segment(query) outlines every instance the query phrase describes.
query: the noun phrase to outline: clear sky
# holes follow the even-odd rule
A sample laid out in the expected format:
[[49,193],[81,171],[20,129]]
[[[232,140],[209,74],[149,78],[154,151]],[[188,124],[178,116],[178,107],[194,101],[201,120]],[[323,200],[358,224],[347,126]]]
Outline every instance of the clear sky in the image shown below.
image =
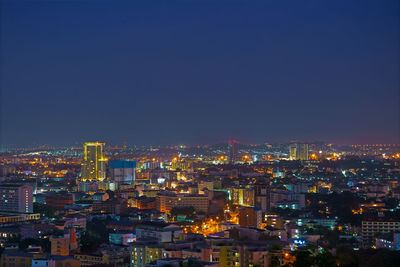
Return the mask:
[[103,140],[117,144],[177,144],[214,143],[234,138],[244,142],[254,143],[284,141],[295,139],[307,141],[320,140],[341,143],[400,143],[400,98],[399,89],[400,67],[400,5],[398,0],[330,0],[223,1],[192,0],[172,1],[66,0],[40,1],[2,0],[1,5],[1,84],[1,140],[2,144],[25,145],[43,144],[64,145],[90,140]]

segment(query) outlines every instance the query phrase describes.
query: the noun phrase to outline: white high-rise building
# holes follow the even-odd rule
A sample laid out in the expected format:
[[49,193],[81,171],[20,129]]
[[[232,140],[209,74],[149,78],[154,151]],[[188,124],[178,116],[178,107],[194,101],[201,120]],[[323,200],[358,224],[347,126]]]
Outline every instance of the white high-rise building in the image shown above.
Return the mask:
[[2,184],[0,184],[0,212],[21,213],[33,213],[33,187],[30,185],[3,184]]

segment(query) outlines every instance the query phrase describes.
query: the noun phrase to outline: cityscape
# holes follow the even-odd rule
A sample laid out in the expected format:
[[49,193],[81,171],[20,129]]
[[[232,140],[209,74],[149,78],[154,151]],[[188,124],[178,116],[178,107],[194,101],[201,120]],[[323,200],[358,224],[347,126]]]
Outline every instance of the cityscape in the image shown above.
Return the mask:
[[135,0],[0,0],[0,267],[382,267],[400,266],[400,0]]
[[245,144],[233,139],[223,144],[188,146],[183,145],[150,147],[111,146],[99,141],[82,143],[82,147],[45,147],[13,149],[1,152],[0,217],[1,266],[49,266],[144,266],[304,266],[318,261],[318,266],[358,266],[379,260],[393,266],[398,263],[400,246],[400,144],[382,144],[342,146],[323,143],[302,143],[294,141],[283,144]]

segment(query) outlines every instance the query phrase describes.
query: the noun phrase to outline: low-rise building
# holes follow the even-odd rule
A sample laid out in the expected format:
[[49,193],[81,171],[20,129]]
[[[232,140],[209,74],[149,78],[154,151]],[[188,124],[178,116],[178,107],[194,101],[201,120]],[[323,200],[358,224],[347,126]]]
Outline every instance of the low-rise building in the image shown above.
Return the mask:
[[179,235],[182,231],[179,226],[162,222],[153,222],[147,221],[149,222],[143,222],[136,227],[136,236],[137,240],[152,240],[160,242],[173,242],[174,240],[178,239]]
[[400,219],[391,217],[368,217],[363,219],[362,224],[362,232],[363,244],[367,247],[373,244],[373,240],[374,241],[377,234],[391,233],[400,232]]

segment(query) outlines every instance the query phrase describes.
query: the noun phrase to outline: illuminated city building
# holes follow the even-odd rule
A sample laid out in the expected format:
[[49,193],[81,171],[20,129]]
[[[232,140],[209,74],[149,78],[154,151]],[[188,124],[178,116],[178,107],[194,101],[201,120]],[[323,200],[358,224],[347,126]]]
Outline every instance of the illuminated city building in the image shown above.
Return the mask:
[[80,262],[72,257],[66,256],[52,255],[46,254],[40,251],[38,252],[27,252],[11,249],[3,252],[0,259],[0,267],[8,267],[12,266],[17,267],[30,266],[34,267],[49,266],[61,266],[78,267],[85,266]]
[[154,169],[163,168],[163,166],[162,162],[156,161],[146,161],[141,164],[141,168],[144,170],[149,170]]
[[105,155],[105,143],[97,142],[87,142],[89,143],[84,143],[83,148],[83,158],[82,165],[81,178],[83,181],[90,180],[99,180],[101,181],[105,179],[105,169],[106,171],[105,164],[106,160]]
[[163,212],[170,212],[173,207],[193,207],[197,211],[208,212],[209,206],[209,200],[206,195],[184,194],[178,194],[178,195],[171,193],[164,192],[158,194],[156,198],[156,206],[158,211]]
[[242,227],[252,227],[261,228],[262,218],[262,211],[258,208],[248,207],[244,207],[246,208],[241,208],[239,211],[239,225]]
[[264,217],[264,219],[266,226],[271,226],[277,229],[281,229],[283,225],[284,220],[282,218],[275,214],[265,214]]
[[363,243],[365,247],[370,246],[373,242],[377,234],[394,233],[400,231],[400,219],[392,217],[365,217],[362,222],[362,233]]
[[233,204],[243,206],[254,206],[255,204],[255,193],[254,189],[250,188],[232,188],[230,189],[231,199],[232,197]]
[[184,171],[190,168],[190,164],[189,162],[179,161],[173,161],[171,164],[171,168],[169,169],[174,170],[175,170],[179,169]]
[[91,254],[75,253],[74,256],[75,260],[76,259],[80,262],[80,266],[90,266],[100,264],[98,265],[103,264],[104,260],[104,256],[103,255]]
[[111,160],[113,161],[109,161],[109,168],[110,176],[111,180],[118,184],[132,184],[135,182],[136,176],[136,161],[122,160]]
[[375,239],[375,246],[378,250],[379,249],[400,250],[400,233],[387,233],[389,234],[384,234],[380,235],[376,238]]
[[64,209],[66,205],[71,205],[73,202],[73,198],[71,194],[66,193],[64,194],[52,194],[46,197],[46,206],[56,209]]
[[254,185],[255,195],[255,206],[259,208],[263,211],[269,211],[270,209],[270,185],[269,181],[259,181]]
[[308,160],[309,158],[309,149],[308,144],[304,143],[293,143],[289,145],[289,156],[290,160]]
[[137,242],[133,242],[130,247],[131,248],[130,263],[131,261],[130,266],[135,267],[142,267],[146,266],[151,262],[162,258],[162,246],[152,241],[139,241]]
[[[137,225],[136,230],[136,236],[137,240],[152,240],[163,243],[164,242],[172,242],[175,240],[177,240],[182,231],[179,226],[163,222],[156,222],[146,221],[141,223]],[[151,261],[155,259],[150,259]],[[160,255],[161,257],[161,252]]]
[[304,144],[306,143],[302,144],[298,144],[297,153],[297,159],[300,160],[308,160],[309,158],[309,151],[308,144]]
[[51,247],[51,255],[69,256],[71,250],[74,250],[78,248],[78,245],[74,228],[71,228],[67,234],[63,234],[62,236],[54,236],[50,237]]
[[233,243],[226,242],[224,241],[219,242],[221,243],[211,244],[210,243],[212,250],[211,261],[214,262],[218,262],[220,267],[229,267],[240,266],[239,257],[240,257],[236,247]]
[[35,220],[39,220],[40,218],[40,213],[32,213],[30,214],[17,214],[19,215],[13,214],[8,215],[6,214],[1,214],[0,217],[0,225],[3,224],[8,224],[20,222],[30,221]]
[[33,187],[29,185],[2,184],[0,186],[0,212],[26,213],[33,213]]
[[297,158],[297,145],[293,143],[294,144],[290,144],[289,147],[289,156],[290,160],[296,160]]
[[228,144],[229,150],[229,159],[230,163],[233,163],[237,161],[239,156],[238,153],[238,141],[234,140],[229,140],[229,146]]
[[238,249],[240,257],[239,266],[272,266],[270,265],[271,259],[271,252],[269,248],[260,246],[255,246],[241,245],[236,249]]

